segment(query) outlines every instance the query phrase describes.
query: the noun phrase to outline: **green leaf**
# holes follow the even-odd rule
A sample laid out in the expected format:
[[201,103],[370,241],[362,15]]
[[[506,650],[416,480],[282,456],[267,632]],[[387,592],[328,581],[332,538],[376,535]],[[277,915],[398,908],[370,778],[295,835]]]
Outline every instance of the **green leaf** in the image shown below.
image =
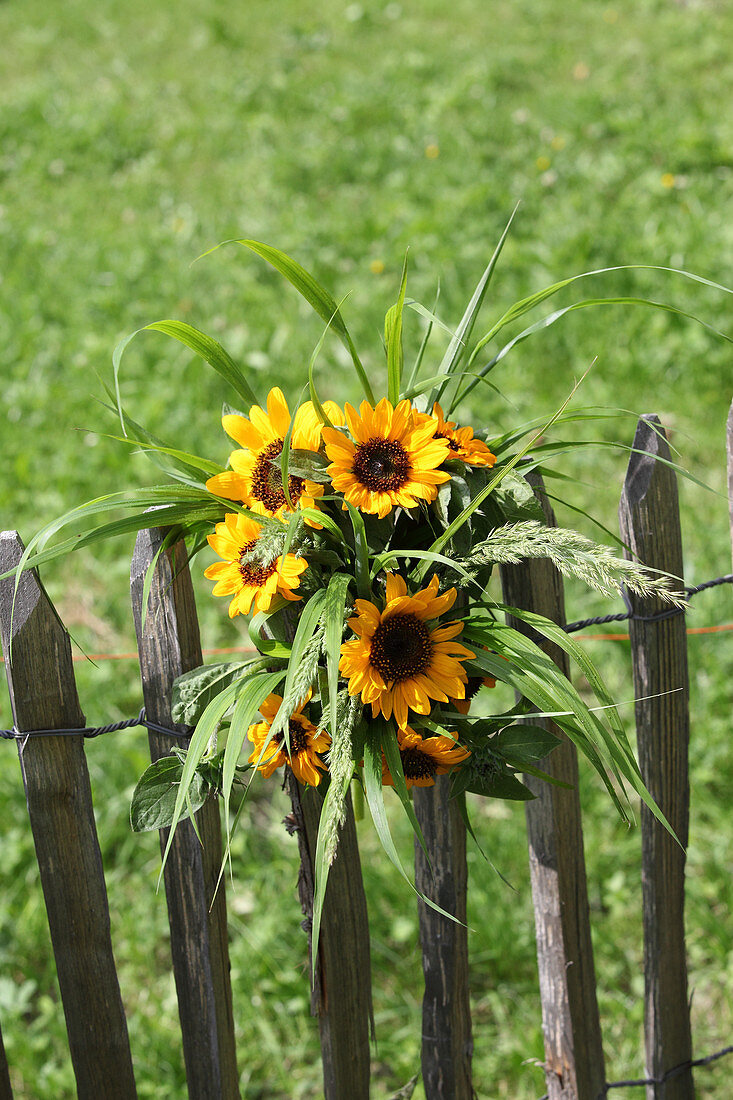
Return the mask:
[[204,755],[225,714],[236,698],[237,692],[241,689],[239,683],[235,682],[229,684],[209,703],[196,726],[190,741],[174,805],[169,834],[163,856],[161,869],[158,882],[159,886],[173,840],[177,824],[183,814],[190,787],[194,782],[196,770]]
[[317,589],[299,613],[297,627],[288,662],[282,702],[272,724],[272,735],[284,731],[286,744],[289,750],[288,721],[293,711],[303,699],[293,697],[294,683],[306,650],[324,615],[324,607],[327,593],[325,589]]
[[612,729],[612,735],[607,735],[605,726],[596,718],[596,723],[603,735],[607,747],[618,770],[628,781],[656,818],[679,843],[678,839],[670,824],[649,793],[643,781],[639,767],[610,694],[593,663],[584,651],[568,634],[549,619],[531,612],[507,607],[508,613],[526,623],[564,651],[577,663],[598,699],[605,708],[604,713]]
[[544,523],[544,513],[530,483],[514,470],[510,470],[504,476],[499,486],[494,490],[493,501],[501,511],[505,522],[534,519]]
[[421,368],[424,357],[430,338],[434,323],[446,330],[452,338],[453,333],[435,314],[440,296],[440,286],[439,283],[432,312],[428,310],[418,302],[407,298],[405,304],[428,318],[428,324],[419,348],[406,388],[405,397],[410,397],[410,390],[414,387]]
[[261,672],[248,679],[238,697],[233,711],[224,754],[222,770],[222,792],[224,803],[224,818],[227,830],[227,851],[230,843],[229,822],[229,803],[237,765],[249,728],[254,722],[261,704],[285,676],[285,669],[272,672]]
[[478,794],[487,797],[505,800],[520,801],[532,800],[536,797],[529,788],[509,772],[500,772],[487,780],[469,768],[466,768],[467,778],[464,789],[467,792]]
[[283,640],[263,637],[261,633],[263,626],[276,616],[284,605],[285,601],[280,606],[274,605],[266,612],[259,612],[249,621],[248,632],[253,645],[262,653],[271,658],[288,660],[291,653],[291,645]]
[[401,381],[403,366],[402,326],[407,278],[407,254],[404,260],[399,293],[397,303],[388,310],[385,319],[385,342],[387,357],[388,383],[388,398],[392,405],[396,406],[400,399]]
[[[331,480],[325,470],[330,460],[316,452],[301,449],[291,448],[289,454],[288,472],[290,476],[294,476],[322,483],[326,483]],[[280,468],[280,456],[270,460],[271,464]]]
[[344,573],[334,573],[329,581],[323,613],[325,646],[326,652],[331,733],[334,739],[337,735],[336,725],[337,717],[337,708],[336,703],[338,691],[339,667],[347,594],[351,578]]
[[354,535],[355,565],[355,575],[359,597],[368,601],[371,597],[371,591],[369,561],[369,545],[363,518],[360,511],[349,502],[345,500],[352,523]]
[[393,788],[399,798],[425,856],[428,866],[432,865],[422,830],[414,811],[407,787],[397,736],[394,730],[390,725],[384,724],[381,743],[384,754],[393,782]]
[[[462,359],[489,284],[518,208],[518,204],[514,209],[490,260],[477,286],[454,336],[447,349],[438,369],[439,374],[446,376],[444,381],[434,390],[427,407],[432,409],[434,402],[440,401],[443,392],[450,379],[450,375],[456,371]],[[453,392],[458,384],[454,379]]]
[[119,385],[119,369],[122,356],[129,343],[141,332],[148,330],[156,330],[173,337],[201,357],[234,388],[241,398],[250,404],[259,404],[257,397],[241,370],[231,357],[217,341],[187,323],[174,320],[162,320],[147,325],[128,336],[118,343],[113,352],[113,369],[115,390],[121,422],[123,426]]
[[[585,377],[584,374],[574,386],[569,396],[545,424],[519,452],[493,475],[486,486],[479,492],[454,521],[450,525],[432,544],[428,549],[432,552],[440,552],[468,519],[471,515],[496,488],[531,448],[535,441],[549,429],[564,411]],[[424,576],[425,570],[420,574]]]
[[[568,314],[576,310],[591,307],[613,305],[636,305],[654,308],[692,320],[713,334],[729,342],[733,342],[732,338],[695,315],[666,303],[640,297],[624,296],[583,299],[556,311],[539,320],[522,331],[499,350],[496,354],[478,373],[477,379],[468,384],[455,398],[450,407],[451,410],[468,397],[478,383],[478,379],[483,377],[491,370],[517,345],[539,331],[549,327]],[[494,327],[489,338],[499,332],[508,321]],[[485,337],[472,354],[471,362],[480,348],[485,345]]]
[[509,764],[519,767],[529,764],[546,756],[560,743],[560,739],[554,734],[541,726],[526,724],[507,727],[498,733],[490,742],[491,750],[502,756]]
[[[623,776],[628,778],[629,764],[616,767],[613,758],[613,747],[608,744],[609,734],[607,730],[550,658],[528,638],[511,628],[499,623],[478,627],[471,624],[464,629],[464,638],[468,643],[473,642],[479,647],[471,664],[499,680],[507,683],[541,710],[554,712],[556,721],[596,769],[623,820],[629,820],[629,815],[609,777],[609,771],[616,776],[624,796]],[[482,646],[496,652],[487,652]]]
[[[130,818],[133,831],[138,832],[157,830],[169,827],[173,821],[175,805],[184,765],[177,755],[161,758],[147,768],[136,785],[131,801]],[[185,808],[177,820],[185,819],[202,807],[211,788],[202,774],[196,771],[191,781]]]
[[[330,868],[326,853],[325,838],[326,830],[324,826],[328,822],[332,804],[338,793],[343,793],[352,779],[348,776],[344,781],[342,792],[337,792],[333,783],[329,783],[321,809],[314,862],[314,871],[315,883],[313,905],[311,940],[311,958],[318,958],[318,947],[323,907]],[[303,797],[320,797],[318,789],[311,788],[303,793]]]
[[382,751],[380,734],[384,724],[378,721],[369,723],[364,749],[364,777],[367,801],[378,836],[389,859],[411,887],[426,904],[440,914],[456,923],[461,923],[455,916],[447,912],[418,890],[403,868],[388,825],[382,781]]
[[171,716],[174,723],[194,726],[208,705],[223,688],[242,675],[245,669],[253,671],[260,667],[255,658],[247,661],[227,662],[201,666],[182,675],[174,681],[172,692]]
[[318,315],[338,334],[348,351],[367,398],[374,405],[375,399],[370,383],[342,317],[336,301],[303,267],[285,253],[269,245],[249,239],[242,239],[232,242],[245,246],[257,254],[282,274],[299,292],[309,303]]

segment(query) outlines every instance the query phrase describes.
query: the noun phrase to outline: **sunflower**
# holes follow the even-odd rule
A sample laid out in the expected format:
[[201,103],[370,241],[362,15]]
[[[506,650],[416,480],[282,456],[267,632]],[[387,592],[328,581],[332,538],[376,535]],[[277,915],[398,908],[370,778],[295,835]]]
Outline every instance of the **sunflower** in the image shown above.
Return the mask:
[[335,490],[343,493],[345,500],[366,512],[384,518],[396,505],[411,509],[421,500],[429,502],[436,498],[439,485],[451,479],[449,473],[437,469],[450,455],[448,440],[436,439],[434,421],[417,425],[409,400],[403,400],[394,408],[387,399],[382,399],[374,409],[367,401],[362,402],[359,413],[349,404],[344,405],[347,422],[354,441],[335,429],[323,428],[323,435],[330,464],[327,469]]
[[341,648],[340,670],[348,680],[348,690],[351,695],[361,694],[363,703],[371,703],[373,715],[382,714],[388,719],[393,713],[399,729],[406,727],[410,708],[421,714],[430,713],[431,699],[446,702],[450,698],[464,699],[467,675],[460,661],[474,657],[472,652],[453,639],[463,630],[462,622],[452,622],[431,628],[427,623],[451,608],[457,596],[455,587],[438,596],[438,580],[434,575],[428,587],[408,597],[406,583],[399,575],[387,573],[385,606],[381,612],[372,602],[359,599],[355,600],[356,617],[349,620],[349,625],[359,637],[344,643]]
[[[267,397],[267,412],[257,405],[251,407],[248,418],[240,414],[227,414],[222,417],[223,430],[242,447],[229,455],[230,469],[207,480],[206,489],[221,497],[242,502],[257,514],[280,517],[289,510],[278,462],[291,421],[288,404],[281,390],[275,386]],[[291,448],[317,452],[321,444],[322,424],[310,400],[299,407],[292,421]],[[315,499],[323,495],[323,485],[305,478],[292,475],[288,479],[288,493],[294,508],[316,508]],[[327,415],[333,423],[343,424],[343,414],[335,403],[328,401],[323,405]]]
[[489,676],[470,676],[469,674],[465,689],[465,698],[461,699],[451,699],[450,702],[458,712],[465,715],[469,713],[471,703],[483,685],[488,688],[494,688],[496,685],[496,678]]
[[216,581],[213,591],[214,596],[234,595],[229,606],[229,616],[233,617],[240,613],[248,614],[254,601],[255,611],[267,611],[277,594],[290,601],[300,600],[300,596],[291,591],[300,585],[300,576],[308,568],[306,560],[291,554],[278,557],[267,566],[249,557],[262,531],[262,526],[242,514],[226,514],[224,521],[215,525],[215,534],[206,537],[212,548],[223,560],[210,565],[204,572],[205,577]]
[[469,427],[458,428],[455,422],[445,420],[443,411],[439,403],[434,403],[432,415],[427,413],[417,414],[417,419],[421,425],[430,422],[435,425],[435,438],[444,438],[448,442],[450,458],[457,458],[469,465],[492,467],[496,461],[496,457],[490,450],[487,444],[481,440],[474,437],[474,430]]
[[302,783],[318,786],[322,777],[319,770],[326,771],[326,766],[318,754],[327,751],[330,745],[330,737],[323,731],[319,731],[302,712],[307,699],[291,714],[288,723],[289,751],[283,733],[276,734],[265,747],[272,726],[282,701],[282,697],[271,693],[259,708],[264,721],[250,726],[248,732],[248,737],[255,747],[249,758],[249,763],[257,764],[264,776],[268,777],[280,766],[289,766],[298,780]]
[[[444,775],[455,766],[463,762],[471,755],[469,750],[459,745],[448,736],[435,736],[424,738],[410,727],[398,730],[397,737],[403,769],[407,787],[418,786],[425,787],[434,785],[436,775]],[[395,782],[384,759],[382,783],[391,787]]]

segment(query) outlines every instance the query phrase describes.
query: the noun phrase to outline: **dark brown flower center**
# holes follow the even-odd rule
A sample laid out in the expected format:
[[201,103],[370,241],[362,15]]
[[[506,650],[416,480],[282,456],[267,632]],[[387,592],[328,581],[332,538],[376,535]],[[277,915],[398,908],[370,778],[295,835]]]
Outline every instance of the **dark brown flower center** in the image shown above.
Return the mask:
[[455,452],[459,452],[461,449],[460,444],[447,432],[443,432],[437,431],[435,434],[435,438],[443,438],[448,441],[449,449]]
[[[271,461],[281,455],[283,447],[283,439],[276,439],[259,452],[252,475],[252,496],[262,504],[268,511],[273,513],[287,503],[282,483],[281,470]],[[295,476],[288,476],[288,489],[291,501],[295,505],[303,492],[304,480]]]
[[263,565],[259,562],[242,560],[255,546],[258,539],[254,539],[243,546],[240,550],[239,571],[245,585],[260,587],[264,585],[267,580],[275,571],[277,567],[277,558],[268,565]]
[[431,757],[417,748],[409,748],[400,752],[405,778],[415,780],[435,777],[437,770],[437,765]]
[[413,613],[393,615],[381,623],[376,629],[372,638],[370,654],[370,662],[380,673],[386,682],[401,682],[426,671],[430,663],[433,654],[430,632],[426,624]]
[[484,680],[483,676],[468,676],[465,688],[465,695],[464,697],[466,701],[471,700],[475,697],[483,684]]
[[398,441],[380,438],[372,438],[364,443],[357,445],[353,462],[353,472],[362,484],[371,491],[384,492],[399,490],[408,481],[411,467],[410,459],[403,446]]
[[[295,719],[291,718],[288,723],[290,751],[289,755],[291,759],[306,750],[308,746],[308,734],[301,724]],[[277,733],[273,739],[279,745],[284,742],[284,733]]]

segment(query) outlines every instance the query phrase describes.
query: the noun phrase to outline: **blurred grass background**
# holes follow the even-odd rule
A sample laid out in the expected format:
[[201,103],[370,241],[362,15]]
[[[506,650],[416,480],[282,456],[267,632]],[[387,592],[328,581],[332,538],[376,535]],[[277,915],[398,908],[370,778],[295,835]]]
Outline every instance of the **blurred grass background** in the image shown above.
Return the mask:
[[[563,4],[555,0],[347,3],[325,0],[314,9],[291,0],[235,6],[220,0],[98,1],[5,0],[0,6],[0,416],[3,462],[2,527],[17,527],[26,539],[51,518],[96,495],[159,480],[152,466],[102,435],[117,428],[98,403],[117,339],[155,319],[175,316],[213,333],[248,370],[260,394],[277,382],[295,397],[322,324],[266,266],[233,245],[190,265],[216,242],[245,235],[276,244],[302,261],[337,297],[365,362],[380,387],[382,318],[395,296],[405,249],[410,246],[410,293],[430,306],[440,279],[440,315],[455,325],[517,199],[523,202],[483,314],[487,323],[514,300],[575,272],[628,262],[680,266],[732,285],[733,116],[725,109],[733,78],[733,8],[712,0]],[[730,549],[724,487],[724,424],[733,389],[730,348],[690,322],[647,310],[610,308],[574,314],[511,352],[496,374],[504,399],[480,387],[464,421],[498,426],[552,413],[593,358],[598,359],[576,402],[660,413],[685,466],[714,491],[681,484],[688,584],[730,571]],[[263,785],[236,843],[231,901],[233,983],[244,1096],[271,1100],[321,1095],[317,1031],[310,1019],[295,887],[297,848],[279,824],[286,807],[276,787]],[[114,936],[141,1097],[185,1096],[163,897],[153,892],[159,865],[157,838],[130,834],[128,796],[146,761],[146,737],[136,730],[88,743]],[[531,1100],[544,1092],[532,920],[521,807],[499,803],[475,808],[480,836],[514,893],[472,852],[470,911],[477,1095]],[[733,968],[730,715],[731,635],[692,637],[693,730],[688,922],[696,1052],[704,1054],[731,1041]],[[0,1018],[17,1096],[30,1100],[72,1097],[74,1088],[18,766],[9,743],[0,770]],[[598,977],[610,1080],[643,1073],[639,834],[622,828],[593,780],[583,790]],[[419,1068],[421,975],[414,899],[382,858],[366,823],[362,841],[371,919],[377,1037],[374,1096],[389,1096]],[[134,418],[182,448],[224,460],[230,448],[218,424],[225,383],[180,347],[151,332],[132,344],[123,362],[123,396]],[[71,631],[87,651],[120,653],[135,649],[127,594],[130,540],[48,568],[43,578]],[[582,294],[625,293],[664,299],[730,331],[730,297],[658,272],[589,279]],[[625,463],[623,450],[574,451],[563,466],[579,484],[560,493],[612,529]],[[93,724],[130,716],[140,706],[135,663],[77,664],[83,707]],[[236,645],[243,635],[196,577],[205,647]],[[339,346],[331,340],[321,355],[321,392],[342,400],[359,396]],[[587,643],[619,699],[631,694],[625,643]],[[733,602],[727,587],[696,598],[690,625],[732,622]],[[631,443],[634,415],[575,430],[574,437]],[[729,1074],[723,1065],[698,1072],[698,1095],[724,1100]],[[580,589],[568,589],[569,619],[608,611]],[[560,519],[594,533],[584,517],[560,508]],[[410,833],[396,816],[394,825],[409,858]],[[416,350],[422,330],[411,318],[407,347]],[[5,691],[0,694],[0,726],[12,721]]]

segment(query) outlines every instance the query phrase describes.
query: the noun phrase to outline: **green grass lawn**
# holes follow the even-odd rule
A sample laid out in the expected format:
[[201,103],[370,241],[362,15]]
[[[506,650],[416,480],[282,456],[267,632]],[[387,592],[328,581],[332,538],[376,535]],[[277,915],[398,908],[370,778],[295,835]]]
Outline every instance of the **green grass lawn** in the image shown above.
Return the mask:
[[[378,389],[384,376],[380,331],[410,247],[410,293],[430,306],[440,281],[440,315],[455,325],[517,199],[523,203],[486,304],[485,325],[516,299],[570,274],[625,263],[682,267],[733,286],[733,119],[720,94],[733,81],[733,9],[711,2],[584,3],[571,9],[555,0],[484,5],[472,0],[302,5],[291,0],[237,6],[218,0],[109,3],[4,0],[0,7],[0,412],[3,463],[1,526],[18,528],[26,539],[51,518],[93,496],[158,480],[150,465],[110,439],[116,423],[99,404],[116,341],[151,320],[176,316],[210,332],[248,369],[258,393],[278,382],[296,399],[322,323],[266,266],[234,244],[191,264],[217,242],[246,235],[292,253],[345,303],[344,315]],[[685,319],[631,306],[575,312],[511,352],[495,375],[504,397],[479,389],[465,420],[500,427],[553,412],[594,359],[576,403],[630,409],[624,418],[575,429],[575,437],[631,443],[636,413],[657,411],[670,429],[681,463],[713,491],[685,481],[681,488],[688,584],[730,571],[730,547],[724,485],[724,425],[733,390],[730,346]],[[283,796],[265,784],[236,842],[231,902],[232,959],[243,1096],[253,1099],[319,1096],[317,1031],[310,1019],[295,889],[297,850],[282,828]],[[185,1096],[163,897],[154,893],[160,859],[156,837],[132,835],[127,822],[128,796],[146,761],[145,736],[136,730],[88,744],[119,967],[142,1097]],[[471,858],[470,919],[478,1096],[533,1100],[544,1092],[532,921],[521,807],[498,803],[477,808],[482,843],[517,890],[510,892],[474,852]],[[731,1042],[733,965],[730,712],[731,634],[693,637],[692,806],[687,913],[696,1051],[701,1055]],[[0,1019],[18,1098],[59,1100],[75,1093],[15,750],[3,743],[0,773]],[[600,996],[610,1080],[643,1073],[638,831],[627,832],[587,773],[583,793]],[[389,868],[365,822],[362,837],[372,929],[377,1034],[375,1096],[391,1096],[419,1068],[420,968],[414,898]],[[218,422],[226,385],[199,361],[157,333],[133,342],[123,361],[122,393],[133,417],[180,447],[224,462],[230,448]],[[135,649],[127,593],[131,539],[49,568],[43,578],[72,632],[89,653]],[[640,295],[664,300],[730,331],[730,296],[658,271],[589,278],[581,295]],[[626,460],[623,450],[576,450],[561,467],[579,480],[564,496],[612,529]],[[130,716],[140,705],[134,661],[77,665],[83,707],[93,723]],[[196,577],[205,647],[236,645],[243,635]],[[320,360],[320,391],[343,401],[358,395],[336,340],[326,342]],[[587,643],[620,699],[631,696],[626,644]],[[731,592],[726,587],[697,598],[691,625],[733,622]],[[698,1095],[723,1100],[729,1075],[723,1065],[699,1071]],[[613,611],[571,586],[569,618]],[[593,533],[585,517],[561,508],[561,519]],[[416,350],[422,326],[411,316],[406,340]],[[411,836],[396,816],[395,827],[408,859]],[[1,693],[0,726],[11,723],[7,693]],[[536,315],[570,302],[566,291]]]

